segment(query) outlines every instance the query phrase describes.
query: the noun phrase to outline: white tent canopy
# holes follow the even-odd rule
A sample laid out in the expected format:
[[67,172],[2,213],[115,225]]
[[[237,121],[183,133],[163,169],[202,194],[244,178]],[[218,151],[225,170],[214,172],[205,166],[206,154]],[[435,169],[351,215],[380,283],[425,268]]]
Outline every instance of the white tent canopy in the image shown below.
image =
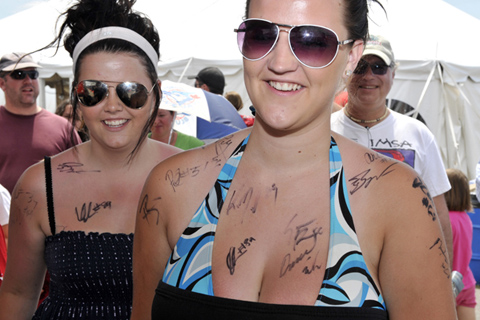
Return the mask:
[[[161,57],[158,70],[161,79],[179,81],[182,76],[181,82],[193,85],[194,80],[189,80],[186,76],[192,76],[206,66],[217,66],[224,72],[227,84],[225,91],[233,90],[239,92],[245,100],[245,111],[248,111],[249,100],[243,82],[242,60],[236,44],[236,37],[233,31],[241,22],[245,12],[245,0],[177,0],[173,1],[137,0],[134,9],[145,14],[152,20],[160,35],[160,49]],[[63,11],[71,5],[72,0],[50,0],[41,2],[36,6],[0,20],[0,43],[2,43],[0,55],[10,52],[30,52],[43,47],[55,38],[56,34],[55,29],[56,20]],[[53,56],[55,50],[47,50],[33,54],[35,58],[44,68],[39,69],[41,78],[47,78],[56,73],[63,77],[72,79],[71,59],[64,49],[60,48],[57,54]],[[55,106],[46,106],[45,97],[41,95],[39,101],[51,111]],[[4,103],[2,97],[0,97],[0,103]]]
[[398,63],[394,84],[388,97],[406,102],[420,113],[435,136],[446,167],[454,167],[463,170],[471,180],[475,177],[475,167],[480,157],[480,74],[480,61],[478,57],[480,43],[471,36],[480,29],[480,21],[464,12],[441,0],[390,0],[385,4],[388,21],[376,6],[373,9],[375,13],[370,28],[370,33],[384,35],[390,40]]
[[[441,151],[446,167],[456,167],[463,170],[470,179],[474,177],[476,164],[480,157],[480,92],[480,43],[474,35],[480,30],[480,21],[441,0],[381,0],[386,8],[388,17],[376,5],[372,5],[372,16],[371,33],[383,35],[390,39],[399,66],[389,98],[403,101],[416,108],[434,134]],[[233,29],[238,26],[244,15],[245,0],[177,0],[173,1],[137,0],[136,10],[146,13],[153,21],[160,34],[161,62],[158,69],[160,79],[194,83],[185,76],[194,75],[205,66],[218,66],[226,76],[226,91],[235,90],[241,94],[246,106],[243,112],[248,112],[249,101],[243,82],[242,60],[236,45],[236,39]],[[69,6],[70,0],[48,0],[32,8],[0,20],[0,39],[2,54],[14,51],[30,52],[50,42],[55,36],[55,22],[60,12]],[[52,58],[52,51],[36,53],[35,57],[44,68],[39,71],[42,78],[50,77],[55,73],[71,79],[71,59],[62,47],[56,56]],[[40,98],[41,105],[49,107],[44,94]]]

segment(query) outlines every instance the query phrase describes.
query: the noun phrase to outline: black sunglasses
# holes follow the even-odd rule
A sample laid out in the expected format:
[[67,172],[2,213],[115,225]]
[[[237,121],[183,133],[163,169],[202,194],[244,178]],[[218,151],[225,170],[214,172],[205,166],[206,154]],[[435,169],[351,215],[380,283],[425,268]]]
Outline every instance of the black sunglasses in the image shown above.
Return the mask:
[[[149,92],[143,84],[132,82],[117,82],[111,81],[110,82],[119,83],[114,87],[119,98],[128,108],[139,109],[144,106],[150,94],[156,85],[156,82],[150,90]],[[84,80],[77,84],[75,89],[78,101],[87,107],[93,107],[99,103],[108,96],[109,92],[108,88],[112,87],[101,81],[95,80]]]
[[28,74],[28,76],[29,78],[33,80],[38,78],[39,74],[37,70],[26,71],[24,70],[15,70],[10,73],[10,77],[13,79],[17,80],[21,80],[25,79]]
[[273,23],[267,20],[259,19],[247,19],[241,23],[238,29],[234,29],[237,34],[237,41],[240,51],[245,59],[255,61],[262,59],[272,51],[278,41],[281,28],[289,28],[288,33],[290,49],[299,62],[308,67],[313,68],[322,68],[326,67],[332,63],[337,55],[339,46],[354,42],[350,40],[339,41],[337,34],[332,30],[323,26],[311,25],[297,25],[297,26]]
[[372,71],[373,74],[378,75],[384,75],[388,72],[387,71],[390,66],[383,63],[368,63],[366,60],[362,59],[358,62],[357,66],[353,72],[354,74],[358,74],[361,75],[366,73],[369,66]]

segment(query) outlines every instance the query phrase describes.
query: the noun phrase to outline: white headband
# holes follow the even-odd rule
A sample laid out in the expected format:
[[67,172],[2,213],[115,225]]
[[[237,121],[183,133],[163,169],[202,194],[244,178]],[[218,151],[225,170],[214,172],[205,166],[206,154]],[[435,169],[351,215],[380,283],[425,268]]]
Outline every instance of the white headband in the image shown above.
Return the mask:
[[80,54],[90,45],[101,40],[108,39],[120,39],[125,40],[134,44],[144,51],[147,55],[155,67],[157,67],[159,59],[157,54],[152,45],[143,37],[134,31],[130,29],[122,27],[103,27],[105,28],[96,29],[92,31],[87,34],[79,41],[74,50],[73,55],[73,74],[75,74],[75,68],[77,60]]

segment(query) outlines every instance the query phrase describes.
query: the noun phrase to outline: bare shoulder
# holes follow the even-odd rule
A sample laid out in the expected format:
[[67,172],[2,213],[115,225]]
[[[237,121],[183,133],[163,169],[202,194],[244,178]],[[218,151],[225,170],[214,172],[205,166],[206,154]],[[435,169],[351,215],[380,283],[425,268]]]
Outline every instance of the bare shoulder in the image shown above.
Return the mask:
[[46,181],[44,165],[44,161],[40,161],[26,169],[19,179],[12,193],[10,216],[10,226],[14,231],[16,227],[15,225],[22,226],[27,224],[31,226],[45,226],[45,223],[48,223],[48,217],[46,213],[47,204],[46,203]]
[[205,146],[185,151],[171,156],[154,167],[146,181],[140,200],[137,216],[137,223],[136,230],[153,227],[154,233],[158,234],[158,229],[168,230],[167,235],[169,243],[173,246],[176,241],[203,200],[210,190],[223,166],[237,147],[249,133],[248,129],[225,137]]
[[182,152],[183,150],[168,144],[160,142],[156,140],[151,139],[147,139],[147,143],[149,144],[150,148],[151,151],[155,153],[156,157],[162,160],[167,158],[178,153]]
[[333,134],[339,148],[341,154],[348,185],[351,194],[362,193],[363,195],[372,193],[377,195],[384,194],[395,195],[403,197],[405,193],[411,192],[415,181],[419,178],[417,173],[408,165],[392,158],[383,155],[365,147],[349,139],[337,134]]
[[165,177],[165,181],[171,188],[183,187],[192,184],[196,181],[195,177],[208,175],[220,171],[222,167],[239,144],[242,142],[251,130],[246,129],[220,139],[214,142],[204,146],[174,154],[157,165],[152,171],[151,176],[156,178]]

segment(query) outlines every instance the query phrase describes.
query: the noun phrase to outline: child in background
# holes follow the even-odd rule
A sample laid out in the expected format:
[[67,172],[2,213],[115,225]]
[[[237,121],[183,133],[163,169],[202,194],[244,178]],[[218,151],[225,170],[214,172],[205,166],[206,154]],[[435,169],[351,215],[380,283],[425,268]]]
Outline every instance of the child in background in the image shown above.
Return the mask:
[[472,210],[469,185],[469,181],[463,172],[457,169],[447,169],[447,175],[452,188],[445,194],[445,196],[450,217],[452,229],[453,243],[453,253],[452,262],[453,270],[460,272],[463,276],[464,289],[456,296],[457,314],[459,320],[475,320],[475,307],[476,303],[475,294],[475,280],[472,272],[469,266],[472,255],[472,248],[473,226],[467,212]]

